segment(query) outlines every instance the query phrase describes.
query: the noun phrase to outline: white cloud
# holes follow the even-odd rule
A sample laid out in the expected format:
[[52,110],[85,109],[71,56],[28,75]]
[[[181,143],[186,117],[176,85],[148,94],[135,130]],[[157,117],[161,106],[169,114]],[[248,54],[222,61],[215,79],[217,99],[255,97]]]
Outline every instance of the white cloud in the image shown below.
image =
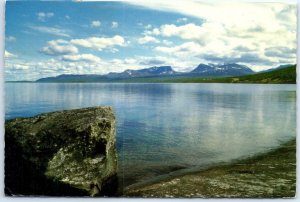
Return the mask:
[[112,28],[118,28],[119,24],[117,23],[119,22],[113,21],[111,27]]
[[9,36],[5,38],[7,40],[5,41],[12,42],[16,42],[16,38],[12,36]]
[[99,74],[103,72],[102,65],[107,63],[97,63],[93,62],[90,56],[83,56],[84,60],[72,61],[67,61],[59,59],[53,59],[53,58],[46,60],[33,61],[27,62],[21,60],[15,61],[7,61],[5,64],[5,68],[6,80],[36,80],[40,78],[52,76],[56,76],[62,74]]
[[26,70],[30,68],[27,64],[14,64],[11,68],[15,70]]
[[41,49],[41,52],[48,55],[64,55],[77,54],[78,52],[78,51],[77,47],[71,44],[67,41],[63,40],[52,40],[47,43],[47,46],[46,46]]
[[45,20],[54,16],[54,13],[50,12],[44,13],[46,12],[40,12],[36,14],[39,21],[45,21]]
[[[264,13],[263,11],[267,11],[266,8],[282,6],[283,5],[295,5],[296,1],[294,0],[280,0],[282,1],[275,0],[271,0],[268,4],[266,0],[263,1],[259,0],[259,3],[252,1],[248,0],[232,1],[228,1],[224,2],[223,0],[215,1],[207,1],[189,0],[179,1],[181,0],[173,1],[169,1],[153,0],[150,2],[148,1],[133,0],[125,2],[127,3],[137,5],[156,10],[171,12],[175,12],[194,17],[202,19],[206,19],[211,20],[222,22],[241,22],[245,20],[254,19],[260,20],[264,21],[266,19],[259,19],[262,15],[268,17],[268,13]],[[245,10],[248,13],[258,13],[258,16],[245,14]]]
[[71,19],[69,15],[65,15],[65,17],[68,21],[69,20]]
[[137,62],[137,60],[132,58],[125,58],[124,61],[125,64],[136,64]]
[[147,29],[151,29],[152,27],[152,25],[150,24],[147,25],[143,28]]
[[145,36],[140,38],[139,37],[138,42],[139,44],[154,43],[159,43],[159,40],[154,37],[150,36]]
[[108,50],[112,53],[116,53],[119,52],[119,49],[115,48],[111,48]]
[[8,80],[12,81],[17,80],[31,80],[30,78],[36,73],[30,69],[32,65],[27,62],[22,61],[18,60],[7,60],[5,63],[5,69],[4,67],[5,75],[5,79]]
[[66,37],[70,37],[70,34],[69,36],[68,31],[63,29],[54,27],[38,26],[27,26],[30,28],[36,31],[37,31],[53,35]]
[[92,54],[82,54],[80,55],[64,55],[62,58],[63,60],[68,61],[83,61],[95,63],[99,63],[101,60],[100,58]]
[[188,18],[185,17],[177,19],[177,21],[175,22],[180,23],[187,22],[188,20]]
[[167,46],[169,46],[173,44],[173,42],[168,40],[163,40],[162,43]]
[[[186,60],[188,56],[201,58],[209,62],[217,61],[221,62],[223,57],[224,62],[229,61],[232,56],[232,61],[243,62],[255,68],[278,65],[289,60],[289,63],[296,63],[296,6],[292,4],[278,3],[225,3],[219,2],[215,4],[192,1],[176,1],[176,3],[164,1],[152,1],[147,3],[139,2],[133,2],[136,4],[159,10],[176,12],[195,17],[200,19],[199,24],[191,23],[178,25],[172,24],[167,24],[144,31],[144,35],[167,37],[176,37],[182,40],[182,44],[172,47],[165,47],[161,45],[155,48],[156,51],[167,54],[171,54],[179,56]],[[285,53],[282,52],[283,49],[270,51],[270,47],[285,47],[292,51]],[[257,65],[255,62],[255,57],[257,57]],[[241,45],[244,48],[240,49]]]
[[91,27],[95,27],[93,28],[100,27],[101,26],[101,22],[97,20],[98,21],[92,21],[91,23]]
[[106,48],[113,53],[115,53],[119,51],[119,50],[113,47],[117,45],[121,46],[125,46],[124,45],[125,40],[120,36],[117,35],[111,38],[101,38],[93,37],[85,39],[73,39],[69,41],[63,40],[61,39],[48,41],[46,46],[41,49],[40,52],[45,54],[48,55],[61,56],[60,58],[65,61],[82,61],[98,63],[102,60],[100,58],[92,54],[79,54],[79,49],[75,46],[81,46],[87,48],[91,48],[101,50]]
[[225,31],[223,26],[219,24],[215,23],[205,23],[201,26],[196,25],[192,23],[191,23],[180,26],[177,26],[173,24],[169,24],[163,25],[160,28],[160,34],[167,37],[177,36],[183,39],[189,40],[196,41],[201,44],[205,44],[215,40],[219,38],[216,37],[219,37],[225,34]]
[[6,59],[11,58],[17,57],[17,56],[11,53],[6,50],[5,49],[4,56]]
[[152,29],[154,30],[145,30],[144,33],[146,35],[160,35],[160,30],[157,28]]
[[116,36],[110,38],[100,37],[93,37],[82,39],[72,39],[70,42],[75,45],[81,46],[87,48],[91,48],[100,50],[118,45],[119,46],[123,46],[125,45],[125,41],[123,37],[118,35],[114,35]]
[[201,46],[197,43],[193,42],[188,42],[181,44],[181,45],[169,47],[161,46],[155,47],[155,50],[161,52],[166,53],[171,55],[180,56],[195,56],[199,54],[201,50]]

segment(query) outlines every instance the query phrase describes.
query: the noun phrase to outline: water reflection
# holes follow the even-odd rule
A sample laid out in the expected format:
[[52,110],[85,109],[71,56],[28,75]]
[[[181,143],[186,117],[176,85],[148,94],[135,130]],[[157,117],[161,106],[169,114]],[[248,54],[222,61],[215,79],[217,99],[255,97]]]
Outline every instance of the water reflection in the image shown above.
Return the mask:
[[58,110],[92,106],[109,105],[113,106],[117,117],[117,147],[119,155],[119,173],[125,185],[144,180],[172,170],[194,166],[203,166],[222,161],[227,161],[260,152],[277,146],[281,141],[285,141],[296,135],[296,85],[264,85],[214,84],[48,84],[44,83],[40,84],[17,84],[7,83],[6,88],[6,119],[21,116],[30,116],[40,113]]

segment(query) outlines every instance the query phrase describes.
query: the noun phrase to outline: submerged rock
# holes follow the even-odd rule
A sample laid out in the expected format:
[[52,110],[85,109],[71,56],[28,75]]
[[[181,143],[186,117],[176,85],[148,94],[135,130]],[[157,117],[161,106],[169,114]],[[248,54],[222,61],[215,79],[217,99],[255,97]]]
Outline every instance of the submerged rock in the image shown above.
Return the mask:
[[57,196],[112,195],[117,189],[117,181],[116,177],[117,165],[115,142],[115,117],[111,107],[96,107],[92,108],[88,108],[48,113],[29,118],[17,118],[12,120],[6,121],[5,126],[5,195],[48,195]]

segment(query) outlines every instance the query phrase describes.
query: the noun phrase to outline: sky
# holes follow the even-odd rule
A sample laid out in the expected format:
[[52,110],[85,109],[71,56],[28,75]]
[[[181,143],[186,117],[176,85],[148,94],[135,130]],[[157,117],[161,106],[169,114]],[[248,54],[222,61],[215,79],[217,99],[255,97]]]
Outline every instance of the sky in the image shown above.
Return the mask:
[[110,2],[71,2],[7,1],[6,6],[5,49],[5,80],[35,80],[40,78],[65,74],[105,74],[109,72],[121,72],[127,69],[138,69],[158,66],[171,65],[175,71],[190,71],[201,63],[210,64],[239,63],[258,71],[276,67],[283,64],[296,64],[296,32],[297,28],[296,15],[297,6],[295,1],[276,2],[274,1],[265,3],[257,2],[235,1],[203,1],[187,0],[183,1],[167,0],[138,1]]

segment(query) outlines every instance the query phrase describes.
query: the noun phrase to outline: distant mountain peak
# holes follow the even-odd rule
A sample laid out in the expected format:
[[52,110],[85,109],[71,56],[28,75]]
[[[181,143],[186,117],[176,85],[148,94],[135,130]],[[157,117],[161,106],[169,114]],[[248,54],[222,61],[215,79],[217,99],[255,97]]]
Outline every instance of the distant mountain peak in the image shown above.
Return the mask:
[[214,68],[212,66],[201,63],[201,64],[198,65],[195,69],[190,72],[193,73],[202,73],[207,72],[212,70],[210,69]]
[[235,63],[231,63],[217,64],[206,64],[200,63],[193,71],[192,69],[191,73],[197,74],[195,73],[210,76],[222,76],[220,75],[227,76],[237,76],[247,74],[251,74],[255,72],[249,68],[249,67]]
[[147,69],[151,71],[152,70],[164,70],[173,71],[172,67],[170,66],[153,66],[155,67],[146,68],[145,71]]
[[280,65],[276,67],[261,71],[259,72],[270,72],[270,71],[282,69],[290,67],[295,65],[297,64],[283,64],[281,65]]
[[167,75],[172,75],[176,73],[172,68],[171,66],[156,66],[152,67],[141,69],[136,70],[128,69],[122,72],[118,73],[108,73],[106,76],[110,78],[125,78],[144,77],[154,76]]

